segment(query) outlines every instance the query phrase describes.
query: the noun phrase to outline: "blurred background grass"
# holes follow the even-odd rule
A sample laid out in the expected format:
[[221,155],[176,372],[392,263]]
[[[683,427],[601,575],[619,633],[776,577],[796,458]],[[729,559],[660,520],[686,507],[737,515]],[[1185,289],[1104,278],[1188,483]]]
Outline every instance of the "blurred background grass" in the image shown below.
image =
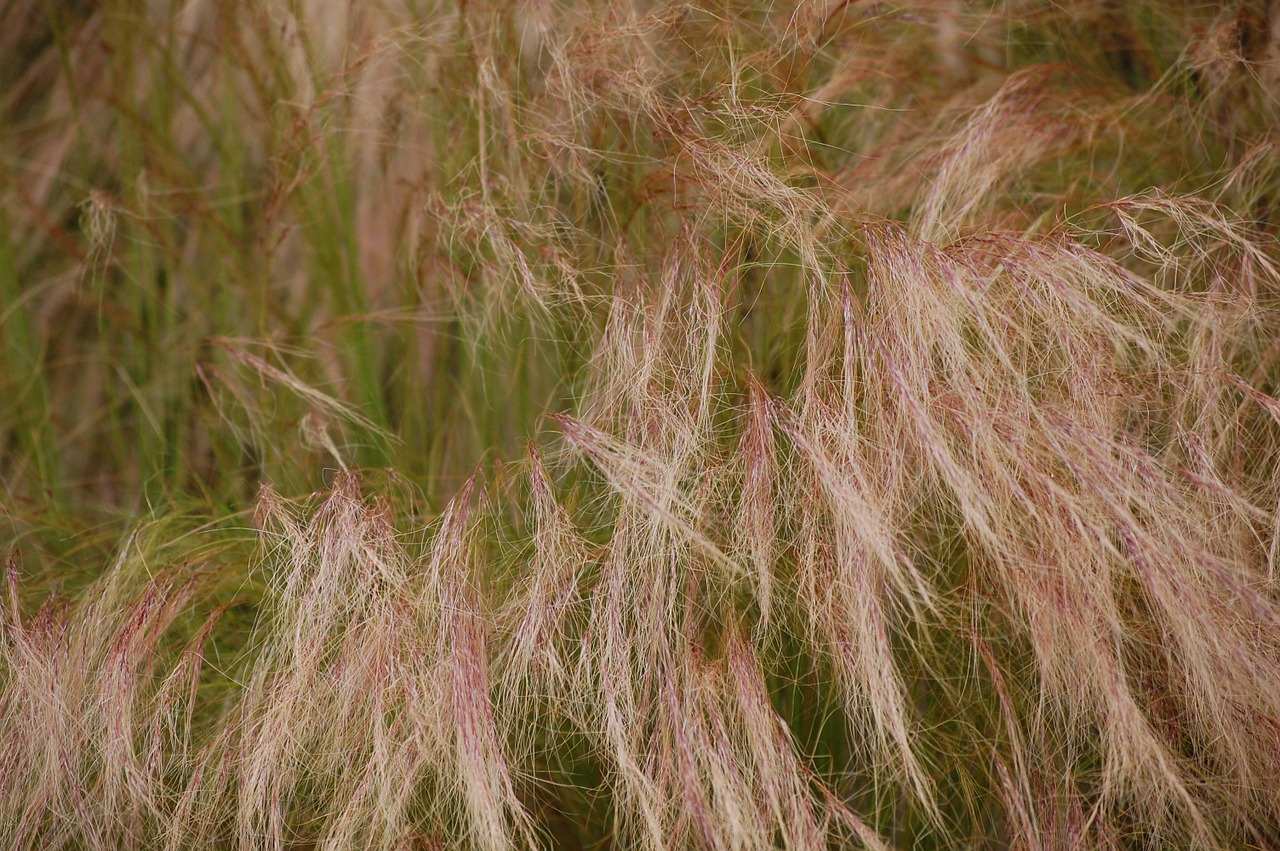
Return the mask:
[[[656,15],[643,44],[663,60],[651,69],[634,57],[636,39],[608,34],[634,13],[619,7],[543,3],[257,4],[110,2],[97,4],[10,2],[4,10],[1,279],[4,283],[3,479],[10,504],[70,517],[186,506],[238,511],[264,480],[295,494],[320,486],[334,447],[352,465],[394,468],[439,501],[484,458],[512,458],[546,411],[566,410],[613,288],[654,268],[680,227],[692,227],[719,252],[735,291],[736,344],[773,389],[787,389],[802,340],[801,269],[768,199],[732,197],[750,186],[707,186],[696,142],[718,142],[760,155],[795,187],[826,193],[852,217],[907,217],[918,182],[950,141],[945,131],[1010,74],[1034,68],[1038,116],[993,130],[1003,158],[997,220],[1024,227],[1083,216],[1090,204],[1157,187],[1169,193],[1205,189],[1259,222],[1268,218],[1275,102],[1268,90],[1266,8],[1142,3],[982,4],[804,4],[789,17],[771,4],[680,6]],[[1251,180],[1222,183],[1247,158]]]

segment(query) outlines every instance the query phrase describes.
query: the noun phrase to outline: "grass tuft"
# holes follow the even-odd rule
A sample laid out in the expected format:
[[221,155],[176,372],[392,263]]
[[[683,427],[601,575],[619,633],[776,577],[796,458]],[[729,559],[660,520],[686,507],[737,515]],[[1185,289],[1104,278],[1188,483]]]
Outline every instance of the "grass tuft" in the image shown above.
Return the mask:
[[6,587],[0,607],[0,846],[16,848],[552,849],[1265,848],[1280,846],[1280,251],[1276,238],[1279,19],[1266,3],[1137,0],[667,3],[656,0],[104,2],[49,4],[18,0],[0,8],[0,476]]

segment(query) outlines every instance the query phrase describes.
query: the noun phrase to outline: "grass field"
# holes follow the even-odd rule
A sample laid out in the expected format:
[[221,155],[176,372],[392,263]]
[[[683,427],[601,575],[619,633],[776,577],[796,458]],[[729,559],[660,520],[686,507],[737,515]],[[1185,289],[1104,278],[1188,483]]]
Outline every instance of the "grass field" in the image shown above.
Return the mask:
[[0,4],[0,554],[9,566],[0,609],[0,847],[54,849],[1015,849],[1280,848],[1280,4],[1259,0],[813,0],[598,0],[7,0]]

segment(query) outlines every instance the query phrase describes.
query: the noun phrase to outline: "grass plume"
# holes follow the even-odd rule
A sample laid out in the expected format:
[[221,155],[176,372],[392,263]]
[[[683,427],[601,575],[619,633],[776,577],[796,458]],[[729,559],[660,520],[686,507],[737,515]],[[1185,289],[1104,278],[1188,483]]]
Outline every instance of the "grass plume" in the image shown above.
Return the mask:
[[0,489],[7,568],[0,624],[0,846],[15,848],[527,849],[1266,848],[1280,844],[1280,258],[1275,225],[1280,18],[1267,2],[694,2],[150,0],[49,4],[15,0],[0,15]]

